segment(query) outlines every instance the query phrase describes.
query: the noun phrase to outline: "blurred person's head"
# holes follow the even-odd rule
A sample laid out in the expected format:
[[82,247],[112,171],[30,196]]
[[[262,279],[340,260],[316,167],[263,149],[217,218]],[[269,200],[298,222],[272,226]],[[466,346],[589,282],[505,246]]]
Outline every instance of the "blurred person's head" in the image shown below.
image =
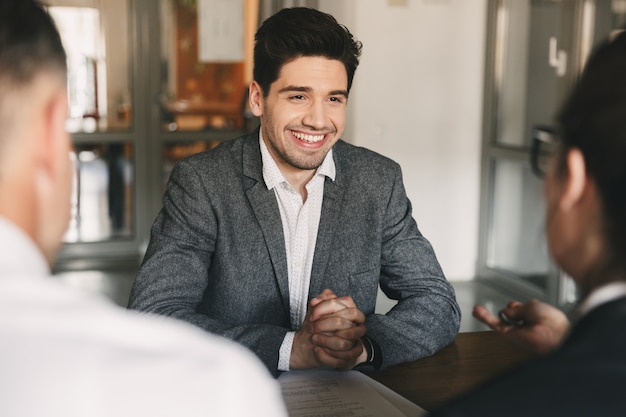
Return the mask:
[[350,90],[361,52],[361,43],[355,39],[346,27],[338,23],[333,16],[314,9],[297,7],[282,9],[272,16],[265,20],[255,35],[254,60],[254,69],[253,78],[260,86],[264,95],[268,95],[272,83],[277,80],[283,65],[299,57],[323,57],[341,62],[345,68],[348,80],[346,90]]
[[558,118],[561,143],[547,182],[547,230],[551,251],[556,261],[563,270],[574,278],[584,296],[597,287],[608,282],[626,279],[626,31],[613,40],[599,46],[590,58],[579,81],[564,105]]
[[48,261],[52,262],[67,226],[70,214],[70,200],[72,184],[72,165],[70,160],[71,140],[65,128],[68,104],[66,87],[67,81],[66,55],[57,29],[47,11],[34,0],[0,0],[0,216],[15,224],[33,239]]

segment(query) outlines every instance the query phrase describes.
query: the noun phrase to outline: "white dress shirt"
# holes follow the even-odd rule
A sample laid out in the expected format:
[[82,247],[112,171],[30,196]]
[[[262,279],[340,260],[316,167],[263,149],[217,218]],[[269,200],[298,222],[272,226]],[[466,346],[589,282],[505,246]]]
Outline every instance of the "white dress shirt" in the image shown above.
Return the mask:
[[587,314],[595,308],[601,305],[614,300],[618,298],[626,296],[626,282],[622,281],[617,282],[613,282],[602,286],[592,291],[580,305],[578,308],[578,316],[581,317]]
[[46,262],[33,242],[19,228],[0,217],[0,417],[17,417],[182,416],[287,416],[278,384],[253,354],[234,342],[207,333],[186,323],[163,317],[144,315],[117,307],[107,300],[64,285],[50,276]]
[[267,188],[274,191],[278,203],[284,232],[289,284],[291,328],[295,331],[288,332],[280,348],[278,369],[282,371],[288,371],[293,340],[295,333],[303,323],[307,311],[310,277],[322,207],[325,177],[335,180],[335,167],[331,149],[311,180],[306,185],[307,197],[304,203],[301,194],[291,186],[285,178],[270,154],[260,133],[260,144],[263,166],[263,175]]

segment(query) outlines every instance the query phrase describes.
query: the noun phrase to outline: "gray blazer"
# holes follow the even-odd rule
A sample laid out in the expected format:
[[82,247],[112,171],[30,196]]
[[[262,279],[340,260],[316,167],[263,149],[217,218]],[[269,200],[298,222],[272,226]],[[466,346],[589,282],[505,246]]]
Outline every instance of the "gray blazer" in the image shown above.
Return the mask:
[[[163,200],[163,207],[152,227],[150,244],[131,292],[129,308],[175,317],[243,344],[256,353],[274,375],[278,375],[279,348],[290,327],[288,275],[282,223],[274,191],[267,189],[262,176],[262,163],[257,132],[226,142],[212,150],[191,156],[179,162],[172,171]],[[328,288],[340,296],[350,295],[366,317],[367,335],[377,343],[383,354],[383,367],[428,356],[450,343],[458,332],[460,315],[453,288],[445,278],[429,242],[421,235],[411,214],[411,205],[405,193],[399,164],[376,153],[339,141],[333,149],[337,180],[326,179],[321,217],[311,275],[309,300]],[[378,286],[388,297],[400,302],[386,315],[374,314]]]

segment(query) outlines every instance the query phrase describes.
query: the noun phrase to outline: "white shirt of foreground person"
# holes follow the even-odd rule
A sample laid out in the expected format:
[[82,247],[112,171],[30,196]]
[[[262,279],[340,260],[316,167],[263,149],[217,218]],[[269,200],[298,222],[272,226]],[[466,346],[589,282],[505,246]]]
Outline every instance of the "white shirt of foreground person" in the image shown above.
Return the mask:
[[177,416],[257,416],[278,417],[287,415],[278,384],[255,356],[238,344],[209,334],[190,325],[167,318],[147,316],[125,310],[101,298],[67,287],[50,277],[46,262],[32,241],[16,227],[0,217],[0,417],[12,417]]

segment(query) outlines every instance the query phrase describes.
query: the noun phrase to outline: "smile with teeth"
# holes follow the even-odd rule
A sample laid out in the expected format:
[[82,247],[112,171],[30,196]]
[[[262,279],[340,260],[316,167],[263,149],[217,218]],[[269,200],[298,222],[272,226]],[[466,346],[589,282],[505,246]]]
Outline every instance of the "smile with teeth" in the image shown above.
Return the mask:
[[323,140],[325,136],[324,134],[318,135],[305,134],[303,133],[292,131],[293,136],[300,140],[310,143],[315,143],[319,142]]

